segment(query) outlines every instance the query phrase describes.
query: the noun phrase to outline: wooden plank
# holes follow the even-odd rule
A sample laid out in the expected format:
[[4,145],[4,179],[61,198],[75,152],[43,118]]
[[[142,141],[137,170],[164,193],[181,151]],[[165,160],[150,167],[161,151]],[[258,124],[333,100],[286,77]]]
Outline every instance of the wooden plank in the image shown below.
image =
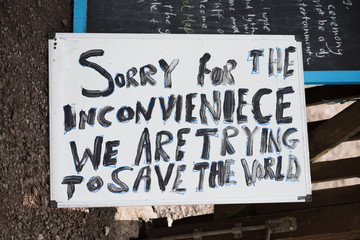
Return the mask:
[[[214,220],[214,214],[207,214],[203,215],[195,216],[179,219],[177,220],[172,223],[172,226],[186,224],[196,223],[203,222],[209,222]],[[225,205],[224,205],[222,206],[227,206]]]
[[251,216],[285,212],[289,211],[293,211],[302,209],[317,208],[326,206],[330,206],[360,202],[360,194],[353,194],[360,192],[360,184],[352,186],[314,191],[312,197],[312,202],[296,203],[286,203],[264,204],[249,204],[215,205],[214,208],[214,218],[215,220],[239,217]]
[[327,118],[326,120],[322,120],[318,121],[310,122],[307,123],[308,132],[310,132],[318,127],[327,121]]
[[[250,226],[263,225],[266,221],[274,219],[282,218],[287,216],[296,218],[297,224],[297,228],[295,231],[286,233],[279,233],[271,237],[278,239],[285,238],[291,238],[313,235],[336,234],[346,232],[350,232],[358,230],[360,226],[360,203],[355,203],[353,204],[349,204],[317,208],[305,209],[282,213],[249,217],[240,218],[209,222],[186,224],[168,228],[152,229],[148,230],[147,235],[148,238],[157,238],[165,236],[171,236],[189,233],[193,233],[195,229],[200,229],[203,231],[211,231],[231,228],[235,226],[235,224],[240,223],[244,226]],[[243,239],[263,240],[265,237],[265,231],[255,231],[251,232],[243,232]],[[234,239],[233,235],[229,234],[227,235],[221,235],[203,238],[204,240],[209,239]]]
[[351,158],[332,161],[320,162],[311,164],[311,178],[313,183],[317,182],[342,179],[354,177],[360,177],[360,157],[354,157],[356,158]]
[[[308,131],[309,133],[313,130],[320,126],[322,124],[326,122],[328,120],[319,120],[321,121],[308,122],[307,125]],[[358,132],[348,139],[345,141],[355,141],[360,140],[360,132]]]
[[305,89],[306,100],[306,104],[307,106],[311,106],[325,103],[327,101],[342,101],[356,98],[360,96],[360,85],[328,85],[324,86],[321,86],[309,88]]
[[265,204],[259,204],[255,205],[257,215],[261,215],[268,214],[285,212],[299,210],[303,209],[318,208],[337,205],[357,203],[360,202],[360,194],[355,194],[360,192],[360,185],[354,185],[352,186],[320,190],[316,191],[313,191],[312,202],[296,203],[287,203]]
[[325,122],[309,133],[309,149],[311,161],[314,161],[342,142],[345,141],[360,131],[360,101],[356,101],[344,110]]
[[314,240],[312,239],[321,240],[340,240],[338,239],[345,240],[352,240],[359,239],[360,237],[360,230],[354,230],[356,231],[343,232],[339,233],[325,234],[317,235],[303,236],[296,238],[290,237],[292,238],[281,238],[281,240]]

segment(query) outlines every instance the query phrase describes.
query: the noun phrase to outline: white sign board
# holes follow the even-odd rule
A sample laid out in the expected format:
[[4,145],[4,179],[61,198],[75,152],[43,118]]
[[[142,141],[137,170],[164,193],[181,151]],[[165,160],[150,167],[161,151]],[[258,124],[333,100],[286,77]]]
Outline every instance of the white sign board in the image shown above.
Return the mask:
[[56,207],[154,205],[179,204],[208,204],[278,202],[292,202],[310,200],[311,191],[304,93],[301,43],[292,36],[184,35],[89,34],[57,34],[49,39],[50,110],[51,204]]

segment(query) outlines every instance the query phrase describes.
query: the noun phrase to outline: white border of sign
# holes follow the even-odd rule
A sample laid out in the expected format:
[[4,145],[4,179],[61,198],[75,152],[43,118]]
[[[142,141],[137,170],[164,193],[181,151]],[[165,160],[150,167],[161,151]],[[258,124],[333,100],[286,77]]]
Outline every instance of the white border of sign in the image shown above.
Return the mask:
[[[133,34],[87,34],[57,33],[49,39],[50,170],[51,207],[89,207],[188,204],[220,204],[243,203],[288,202],[301,202],[311,200],[311,190],[310,167],[308,148],[306,110],[304,90],[301,43],[293,36],[265,35],[183,35]],[[285,101],[292,98],[297,108],[285,113],[297,119],[293,127],[300,130],[295,135],[300,141],[295,149],[282,148],[287,155],[295,154],[301,167],[301,178],[297,181],[287,180],[279,181],[263,179],[247,186],[243,166],[238,161],[227,173],[232,180],[218,187],[218,176],[215,177],[215,187],[209,189],[208,182],[211,164],[220,160],[225,164],[226,159],[235,159],[246,158],[250,172],[254,159],[268,156],[259,152],[260,146],[254,147],[254,157],[247,157],[245,153],[246,143],[246,135],[242,129],[246,123],[250,130],[259,127],[259,139],[263,128],[273,129],[275,137],[278,124],[257,124],[251,115],[251,99],[258,89],[265,87],[273,90],[271,99],[276,100],[276,89],[292,85],[296,94],[284,95]],[[161,109],[158,105],[154,107],[153,118],[147,122],[141,116],[140,125],[134,122],[124,123],[116,122],[116,112],[124,105],[135,107],[136,100],[141,98],[145,109],[151,97],[164,97],[166,105],[169,94],[182,95],[193,92],[206,95],[212,106],[213,100],[213,91],[220,90],[222,99],[225,91],[248,87],[247,105],[243,113],[248,115],[249,121],[242,124],[234,124],[239,128],[244,141],[234,155],[219,156],[222,130],[230,125],[222,122],[214,124],[207,110],[208,125],[201,124],[199,118],[197,124],[185,122],[183,115],[181,123],[161,122]],[[83,88],[95,88],[104,89],[104,78],[92,68],[81,66],[79,59],[80,55],[89,49],[104,49],[104,55],[87,59],[105,67],[114,80],[116,74],[123,73],[126,79],[126,71],[134,66],[139,69],[145,64],[153,64],[157,69],[157,85],[119,88],[115,85],[114,93],[106,97],[88,98],[80,94]],[[160,161],[149,164],[144,160],[145,149],[139,165],[133,164],[137,149],[132,150],[131,145],[138,145],[141,132],[145,127],[149,129],[154,154],[155,134],[163,129],[171,130],[174,138],[168,151],[171,156],[169,162]],[[64,131],[64,113],[63,106],[68,105],[76,109],[76,118],[78,122],[80,109],[86,111],[95,106],[99,112],[102,106],[111,105],[110,101],[115,109],[112,117],[113,125],[105,128],[95,121],[94,127],[86,125],[86,129],[79,130],[78,125],[72,130]],[[199,58],[207,51],[211,52],[213,58],[208,63],[208,68],[223,67],[228,59],[235,59],[238,65],[231,73],[235,79],[235,85],[231,86],[224,84],[217,86],[209,83],[210,79],[206,74],[203,88],[196,83],[199,66]],[[270,47],[283,49],[292,45],[298,50],[293,55],[293,75],[286,78],[281,74],[276,73],[271,76],[264,72],[267,68],[267,52]],[[75,141],[80,160],[86,147],[93,150],[95,136],[104,135],[99,169],[95,171],[89,160],[80,172],[75,171],[73,156],[68,142]],[[183,147],[191,157],[182,160],[188,169],[179,171],[182,178],[175,187],[177,169],[181,164],[173,159],[176,147],[176,138],[178,129],[186,127],[191,128],[192,137],[184,135],[191,147]],[[207,159],[200,158],[204,138],[194,137],[196,130],[201,128],[219,128],[217,142],[211,142],[216,150],[211,149],[210,154],[217,157]],[[111,181],[111,173],[120,166],[130,166],[133,170],[119,174],[119,178],[128,180],[127,184],[130,190],[122,194],[115,194],[107,190],[108,184],[120,187]],[[103,167],[103,156],[106,141],[114,140],[117,136],[115,132],[121,132],[120,146],[112,148],[118,151],[116,166]],[[169,65],[176,56],[181,61],[172,73],[173,91],[162,91],[164,70],[159,67],[158,61],[163,58]],[[169,183],[165,191],[161,191],[157,185],[158,180],[153,166],[159,164],[163,177],[170,162],[175,164]],[[148,193],[144,188],[146,181],[140,179],[140,187],[135,191],[131,191],[136,177],[141,167],[151,166],[151,189]],[[254,57],[250,57],[250,49],[265,49],[264,65],[259,66],[260,74],[253,73],[251,69]],[[195,190],[199,180],[199,171],[193,171],[193,165],[200,162],[208,162],[210,166],[205,170],[203,191]],[[76,190],[69,199],[69,184],[64,184],[64,176],[84,176],[82,183],[74,186]],[[91,191],[86,188],[87,184],[95,176],[101,176],[104,183],[101,189]],[[275,109],[270,99],[260,103],[275,119]],[[287,156],[285,154],[282,173],[286,180]],[[195,111],[199,111],[200,101],[194,100]],[[187,188],[186,192],[177,192],[177,186]],[[274,159],[281,154],[273,152]],[[134,132],[134,137],[128,137]],[[241,79],[241,86],[237,83]],[[180,85],[179,78],[183,81]],[[94,183],[95,189],[98,183]],[[276,163],[273,167],[275,172]],[[198,113],[193,114],[199,117]]]

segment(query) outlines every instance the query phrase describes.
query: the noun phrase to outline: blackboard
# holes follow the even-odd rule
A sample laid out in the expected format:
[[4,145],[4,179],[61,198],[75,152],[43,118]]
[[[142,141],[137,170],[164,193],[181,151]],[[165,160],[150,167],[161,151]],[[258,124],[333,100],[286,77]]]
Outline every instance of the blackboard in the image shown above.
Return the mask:
[[[301,44],[294,36],[242,35],[196,35],[180,34],[172,35],[150,34],[89,34],[55,33],[49,41],[50,151],[50,182],[52,207],[85,207],[143,205],[288,202],[309,201],[311,197],[310,163],[308,149],[305,99],[302,62]],[[276,48],[284,56],[281,62],[274,62]]]
[[217,0],[188,0],[176,1],[154,0],[127,1],[107,0],[87,0],[87,20],[86,31],[90,33],[160,33],[231,34],[283,34],[298,35],[302,37],[304,66],[304,71],[329,71],[360,70],[360,62],[354,57],[360,55],[360,29],[358,25],[360,21],[360,5],[359,1],[343,0],[302,0],[298,1],[288,0],[257,1],[253,0],[229,0],[225,1]]

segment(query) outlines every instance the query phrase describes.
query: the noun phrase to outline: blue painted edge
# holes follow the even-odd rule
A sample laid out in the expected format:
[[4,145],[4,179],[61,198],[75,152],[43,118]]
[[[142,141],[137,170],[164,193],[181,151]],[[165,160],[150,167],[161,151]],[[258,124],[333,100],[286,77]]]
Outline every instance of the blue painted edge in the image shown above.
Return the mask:
[[76,33],[85,33],[86,31],[87,12],[87,0],[74,0],[74,9],[73,28],[73,32]]
[[347,70],[345,71],[304,71],[304,80],[306,85],[318,85],[325,84],[329,85],[352,84],[360,84],[360,71],[358,70]]

